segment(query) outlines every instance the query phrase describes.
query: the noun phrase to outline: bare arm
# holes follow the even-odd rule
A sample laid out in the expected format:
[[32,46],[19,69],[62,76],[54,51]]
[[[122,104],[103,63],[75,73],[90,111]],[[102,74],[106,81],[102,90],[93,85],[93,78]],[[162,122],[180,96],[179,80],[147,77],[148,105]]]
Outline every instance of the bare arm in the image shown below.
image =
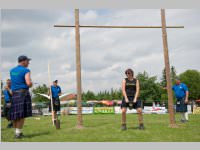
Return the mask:
[[186,94],[185,103],[188,103],[189,91],[186,91]]
[[50,96],[50,88],[48,88],[48,96]]
[[136,93],[134,98],[134,102],[136,102],[139,95],[140,87],[139,80],[137,80],[136,83]]
[[128,103],[128,100],[127,95],[125,89],[126,82],[125,79],[123,79],[122,84],[122,93],[124,97],[126,102]]
[[26,73],[25,78],[26,85],[29,87],[33,87],[32,86],[31,73],[30,72]]
[[61,90],[60,88],[60,93],[57,95],[61,96],[62,94]]

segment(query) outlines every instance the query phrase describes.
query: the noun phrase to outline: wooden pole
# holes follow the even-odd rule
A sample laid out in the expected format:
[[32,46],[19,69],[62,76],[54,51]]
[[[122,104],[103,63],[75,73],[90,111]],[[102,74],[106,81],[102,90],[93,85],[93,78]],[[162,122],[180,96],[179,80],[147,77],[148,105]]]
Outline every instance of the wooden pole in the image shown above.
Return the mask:
[[81,128],[83,127],[82,112],[82,101],[81,97],[82,93],[81,84],[81,62],[80,45],[80,41],[79,24],[79,9],[75,9],[75,28],[76,44],[76,70],[77,86],[77,108],[78,106],[77,115],[77,128]]
[[1,74],[0,72],[0,104],[2,99],[2,93],[3,89],[2,85],[3,86]]
[[51,88],[51,81],[50,68],[50,64],[48,61],[48,74],[49,84],[50,90],[49,88],[50,94],[51,107],[52,119],[52,123],[54,126],[54,118],[53,105],[52,93]]
[[173,104],[173,98],[172,91],[171,86],[172,88],[170,73],[170,67],[169,58],[168,49],[167,34],[166,27],[165,10],[163,9],[161,9],[161,14],[162,30],[163,46],[164,54],[164,58],[166,73],[167,86],[168,100],[169,119],[170,123],[170,127],[174,127],[176,126],[175,123],[174,109]]
[[[104,26],[90,25],[79,25],[79,27],[84,28],[162,28],[162,26]],[[54,27],[76,27],[73,25],[54,25]],[[166,28],[184,28],[184,26],[166,26]]]

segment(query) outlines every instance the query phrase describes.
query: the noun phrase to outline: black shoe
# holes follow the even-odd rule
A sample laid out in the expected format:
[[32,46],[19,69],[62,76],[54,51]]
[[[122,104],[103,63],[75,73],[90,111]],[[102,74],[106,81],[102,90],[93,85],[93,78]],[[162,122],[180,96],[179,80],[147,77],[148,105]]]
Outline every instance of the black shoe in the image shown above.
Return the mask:
[[140,125],[138,129],[140,130],[144,130],[145,129],[143,124],[141,125]]
[[15,137],[15,139],[21,139],[23,137],[19,134],[16,134]]
[[123,131],[127,130],[126,124],[123,124],[121,127],[122,132]]
[[181,120],[182,123],[186,123],[188,121],[186,120]]
[[19,134],[23,139],[24,135],[23,133],[22,133]]
[[16,133],[15,138],[18,139],[24,138],[24,134],[22,133],[18,134],[17,135]]

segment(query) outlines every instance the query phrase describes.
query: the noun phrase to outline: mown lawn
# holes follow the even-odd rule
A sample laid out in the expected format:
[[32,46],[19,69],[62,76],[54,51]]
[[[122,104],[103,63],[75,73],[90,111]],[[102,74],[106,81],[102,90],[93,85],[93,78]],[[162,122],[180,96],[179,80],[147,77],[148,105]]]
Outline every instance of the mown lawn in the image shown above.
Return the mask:
[[120,129],[121,115],[115,114],[108,114],[104,115],[83,115],[84,123],[84,129],[76,129],[76,115],[61,116],[61,129],[57,130],[52,125],[50,116],[37,116],[41,119],[36,121],[36,117],[28,118],[25,123],[23,131],[25,135],[25,138],[16,140],[14,137],[14,129],[6,129],[7,122],[3,117],[1,121],[2,126],[1,133],[1,138],[2,142],[6,141],[29,142],[66,142],[70,141],[77,142],[109,142],[113,141],[130,142],[138,142],[142,141],[147,142],[156,142],[160,141],[164,142],[170,141],[174,142],[179,141],[189,142],[190,141],[196,142],[200,142],[200,115],[190,115],[190,121],[186,123],[180,123],[179,119],[179,115],[176,115],[177,125],[178,123],[178,128],[168,128],[168,115],[144,114],[144,120],[146,129],[143,131],[137,129],[138,123],[137,119],[137,115],[133,114],[127,114],[127,123],[128,131],[121,131]]

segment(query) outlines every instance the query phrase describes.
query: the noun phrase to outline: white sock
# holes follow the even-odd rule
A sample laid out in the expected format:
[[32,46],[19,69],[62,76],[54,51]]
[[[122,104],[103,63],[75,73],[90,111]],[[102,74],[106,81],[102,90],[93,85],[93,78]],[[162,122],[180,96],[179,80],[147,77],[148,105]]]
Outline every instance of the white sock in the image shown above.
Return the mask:
[[17,135],[21,133],[21,129],[16,128],[15,132]]
[[185,120],[189,121],[188,120],[188,112],[185,112],[184,115]]
[[185,116],[184,113],[181,113],[181,120],[185,120]]

